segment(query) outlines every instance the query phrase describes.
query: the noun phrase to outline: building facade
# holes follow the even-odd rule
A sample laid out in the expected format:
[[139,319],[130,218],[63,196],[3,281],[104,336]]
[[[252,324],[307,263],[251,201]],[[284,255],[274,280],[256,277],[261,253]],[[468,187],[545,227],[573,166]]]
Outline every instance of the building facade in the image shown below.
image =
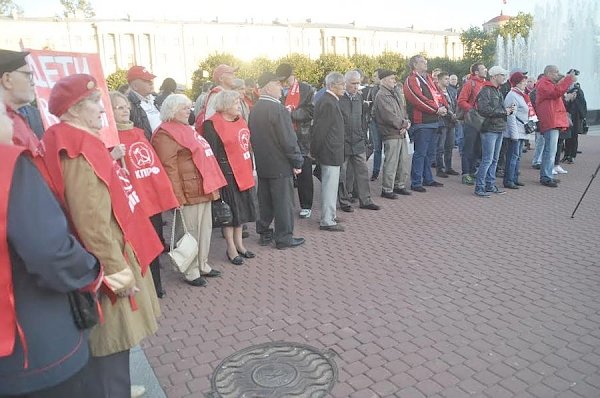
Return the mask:
[[350,56],[356,54],[377,55],[385,51],[392,51],[408,56],[424,52],[430,57],[447,57],[451,59],[463,58],[463,49],[459,33],[452,31],[425,31],[364,26],[302,23],[269,24],[208,22],[189,22],[153,21],[14,18],[0,18],[0,48],[19,50],[21,44],[25,48],[75,52],[99,53],[106,76],[119,69],[127,69],[133,65],[144,65],[160,78],[171,77],[180,82],[190,83],[192,75],[202,60],[213,53],[230,53],[243,60],[250,60],[259,56],[274,59],[293,53],[301,53],[314,59],[323,54],[334,54]]

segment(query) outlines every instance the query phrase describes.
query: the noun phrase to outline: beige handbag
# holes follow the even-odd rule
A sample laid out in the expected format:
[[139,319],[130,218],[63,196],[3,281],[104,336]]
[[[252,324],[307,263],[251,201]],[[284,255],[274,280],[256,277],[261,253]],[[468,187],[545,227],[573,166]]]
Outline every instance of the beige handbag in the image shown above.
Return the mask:
[[[169,254],[173,267],[180,272],[185,273],[190,266],[198,251],[198,243],[194,237],[188,231],[182,212],[180,208],[175,208],[172,227]],[[175,244],[176,225],[178,212],[183,226],[184,234]]]

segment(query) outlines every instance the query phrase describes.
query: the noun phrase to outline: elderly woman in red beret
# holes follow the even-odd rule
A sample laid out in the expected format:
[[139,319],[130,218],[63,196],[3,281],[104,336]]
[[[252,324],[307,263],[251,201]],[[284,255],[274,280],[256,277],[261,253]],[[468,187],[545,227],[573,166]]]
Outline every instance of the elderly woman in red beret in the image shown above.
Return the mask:
[[139,202],[138,196],[127,175],[113,160],[99,136],[103,123],[103,107],[95,78],[86,74],[76,74],[60,79],[52,89],[48,104],[49,111],[60,119],[60,123],[50,127],[46,132],[43,140],[46,150],[44,161],[51,185],[64,208],[77,236],[87,250],[98,259],[106,275],[99,299],[104,320],[91,330],[90,345],[92,356],[89,366],[96,379],[85,398],[130,397],[129,350],[146,337],[155,333],[160,310],[151,274],[147,270],[149,263],[162,251],[162,246]]

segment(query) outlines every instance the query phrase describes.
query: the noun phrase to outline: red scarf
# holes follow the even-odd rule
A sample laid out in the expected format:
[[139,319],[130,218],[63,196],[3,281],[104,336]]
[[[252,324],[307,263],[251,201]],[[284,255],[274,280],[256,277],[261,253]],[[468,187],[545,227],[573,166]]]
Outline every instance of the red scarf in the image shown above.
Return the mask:
[[13,121],[13,142],[15,145],[23,147],[29,150],[33,156],[37,156],[43,153],[42,147],[39,140],[33,131],[32,131],[24,117],[18,112],[7,105],[6,108],[7,116]]
[[528,118],[531,119],[536,117],[536,113],[531,101],[530,97],[527,93],[523,92],[516,87],[513,87],[511,90],[516,93],[522,96],[524,99],[528,107]]
[[235,121],[229,121],[225,120],[220,112],[218,112],[210,118],[217,133],[223,144],[227,157],[235,178],[239,191],[244,191],[253,187],[255,183],[252,171],[252,161],[250,153],[250,132],[244,119],[240,117]]
[[16,162],[21,153],[27,149],[10,145],[0,144],[0,157],[2,160],[2,167],[0,167],[0,286],[0,358],[9,356],[13,353],[16,335],[18,332],[25,355],[24,369],[28,367],[27,354],[27,347],[23,331],[17,319],[16,315],[14,294],[12,276],[12,265],[10,259],[7,233],[8,213],[8,209],[12,179]]
[[179,206],[178,201],[173,191],[172,186],[153,148],[145,137],[143,129],[135,128],[119,131],[119,141],[126,146],[125,163],[130,174],[131,182],[135,190],[139,195],[142,207],[147,215],[151,216],[174,208]]
[[65,151],[68,158],[75,158],[82,155],[90,165],[96,175],[107,187],[110,195],[113,214],[123,233],[125,241],[129,243],[133,250],[141,267],[142,276],[144,275],[151,261],[155,259],[162,251],[163,247],[147,215],[139,204],[140,200],[129,178],[113,160],[102,141],[97,137],[66,123],[62,122],[50,127],[46,132],[43,140],[47,151],[43,159],[50,179],[50,184],[63,207],[68,211],[64,195],[65,189],[61,163],[61,152]]
[[[287,110],[291,112],[299,107],[300,103],[300,94],[299,83],[296,79],[289,89],[285,101],[285,106]],[[295,131],[297,128],[297,123],[292,120]]]
[[181,146],[191,151],[193,161],[203,180],[203,190],[205,194],[209,194],[219,189],[227,184],[209,143],[190,126],[179,122],[169,121],[171,122],[164,122],[159,126],[157,130],[163,130]]
[[435,84],[431,75],[427,74],[426,73],[425,78],[415,71],[412,72],[416,75],[416,80],[420,86],[421,82],[427,86],[432,96],[432,99],[438,109],[442,105],[447,107],[447,102],[444,96],[440,93]]

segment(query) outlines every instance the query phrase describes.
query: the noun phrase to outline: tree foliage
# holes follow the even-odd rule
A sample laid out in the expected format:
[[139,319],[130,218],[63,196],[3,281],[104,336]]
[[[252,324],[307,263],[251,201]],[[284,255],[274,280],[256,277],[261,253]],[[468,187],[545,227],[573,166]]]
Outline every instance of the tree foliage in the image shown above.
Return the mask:
[[307,82],[311,84],[316,85],[319,81],[320,76],[319,76],[316,64],[308,56],[298,53],[294,53],[287,56],[280,58],[276,63],[276,65],[280,65],[282,63],[287,63],[292,65],[295,75],[299,80]]
[[506,38],[509,35],[514,38],[518,33],[523,37],[527,37],[533,25],[533,16],[528,13],[519,12],[518,15],[512,18],[505,24],[501,26],[497,33]]
[[127,78],[127,70],[118,70],[106,77],[106,81],[109,91],[116,91],[119,87],[128,83]]
[[349,70],[355,68],[354,64],[352,62],[349,58],[340,55],[330,54],[323,54],[315,61],[318,80],[316,81],[308,81],[316,87],[320,87],[321,84],[324,80],[327,74],[333,71],[344,73]]
[[64,10],[63,16],[67,17],[71,17],[76,16],[78,12],[82,13],[85,18],[92,18],[96,15],[94,10],[91,4],[88,0],[60,0],[60,4],[63,6]]
[[23,13],[23,9],[17,4],[12,0],[0,0],[0,15],[5,16],[10,16],[15,12],[20,15],[24,14]]

